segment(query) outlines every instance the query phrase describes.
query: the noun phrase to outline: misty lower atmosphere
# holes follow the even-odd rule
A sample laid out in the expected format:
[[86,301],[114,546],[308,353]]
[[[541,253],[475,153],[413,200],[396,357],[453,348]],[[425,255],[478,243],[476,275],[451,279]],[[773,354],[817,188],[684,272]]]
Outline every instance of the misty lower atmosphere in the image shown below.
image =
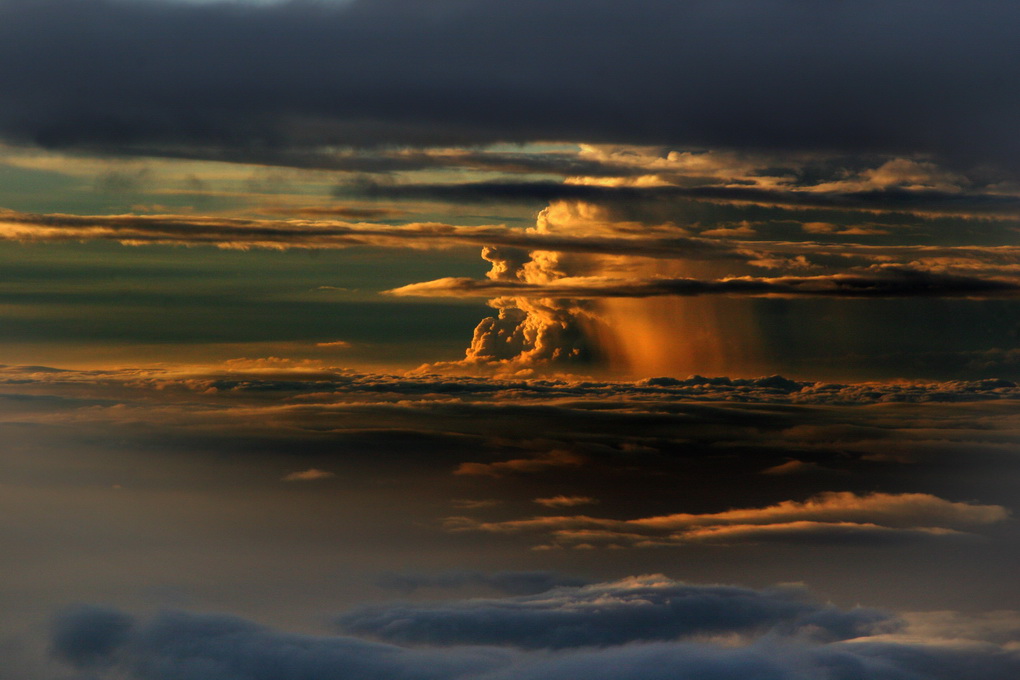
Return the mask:
[[0,680],[975,680],[1014,680],[1020,676],[1020,167],[1019,8],[1001,2],[716,0],[0,0]]

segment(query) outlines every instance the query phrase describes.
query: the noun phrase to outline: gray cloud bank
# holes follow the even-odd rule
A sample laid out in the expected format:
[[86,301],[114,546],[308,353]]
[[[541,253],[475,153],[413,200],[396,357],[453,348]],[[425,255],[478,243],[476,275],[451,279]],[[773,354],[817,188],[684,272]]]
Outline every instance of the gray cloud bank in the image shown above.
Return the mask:
[[945,0],[842,3],[636,0],[624,9],[609,0],[493,2],[482,0],[357,0],[347,3],[290,2],[265,5],[124,0],[4,0],[0,5],[0,86],[5,94],[0,133],[9,140],[109,149],[207,147],[215,149],[305,148],[322,144],[437,144],[558,139],[659,144],[926,153],[1017,168],[1016,118],[1020,117],[1020,52],[1012,29],[1020,20],[1020,7],[990,0],[962,4]]
[[[962,677],[1005,680],[1020,672],[1020,657],[1009,646],[969,638],[957,625],[954,644],[932,644],[932,640],[898,641],[895,635],[907,622],[882,612],[863,608],[843,609],[815,602],[802,588],[786,587],[758,590],[737,587],[687,585],[654,575],[576,588],[558,588],[541,595],[490,600],[455,601],[417,608],[385,607],[354,612],[343,618],[345,625],[377,636],[427,644],[408,646],[347,636],[316,636],[285,633],[228,616],[167,612],[142,620],[116,610],[90,606],[65,611],[52,625],[53,656],[96,679],[172,680],[304,680],[319,678],[431,680],[555,680],[587,677],[602,680],[648,679],[787,680],[957,680]],[[402,611],[394,626],[385,622]]]
[[550,649],[617,645],[640,641],[667,641],[699,635],[730,633],[759,633],[778,628],[788,635],[799,633],[825,640],[841,640],[895,628],[889,616],[868,608],[846,611],[812,602],[802,589],[792,587],[761,591],[729,586],[699,586],[680,583],[661,576],[648,576],[580,587],[565,587],[529,596],[495,599],[477,599],[429,605],[384,605],[356,610],[339,618],[340,629],[349,634],[365,635],[397,643],[441,645],[464,644],[509,645],[534,649]]
[[[575,200],[597,203],[630,203],[689,199],[727,203],[749,203],[805,209],[859,210],[968,216],[1016,218],[1020,205],[1016,196],[975,191],[946,191],[907,189],[900,187],[864,190],[803,191],[804,187],[791,184],[772,189],[734,185],[677,186],[666,184],[650,186],[610,186],[543,181],[530,182],[510,181],[487,181],[452,184],[403,184],[364,182],[358,186],[358,193],[374,198],[439,200],[469,203]],[[607,165],[592,176],[610,175],[615,169]],[[621,167],[614,176],[625,177],[634,171]],[[677,180],[664,173],[659,178]]]

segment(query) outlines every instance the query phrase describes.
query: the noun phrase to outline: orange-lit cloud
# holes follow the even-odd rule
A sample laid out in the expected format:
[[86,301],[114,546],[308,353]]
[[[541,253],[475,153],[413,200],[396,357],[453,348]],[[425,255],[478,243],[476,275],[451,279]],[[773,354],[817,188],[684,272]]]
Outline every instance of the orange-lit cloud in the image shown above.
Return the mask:
[[804,277],[740,277],[715,280],[703,280],[687,278],[656,278],[640,281],[623,280],[604,277],[564,277],[550,284],[487,281],[465,278],[446,278],[404,286],[387,292],[399,296],[469,297],[520,296],[548,298],[578,298],[684,296],[700,295],[799,296],[893,297],[900,296],[963,296],[974,297],[1020,293],[1020,279],[989,278],[943,275],[928,272],[904,270],[887,270],[876,274],[841,274]]
[[571,496],[560,495],[552,497],[533,499],[535,503],[549,508],[566,507],[574,507],[582,505],[588,505],[598,503],[596,499],[586,496]]
[[[448,248],[458,246],[484,246],[490,262],[512,256],[533,283],[540,272],[553,273],[541,258],[549,258],[567,268],[562,275],[636,271],[649,268],[654,261],[677,262],[688,268],[701,261],[713,267],[768,266],[802,269],[815,257],[842,258],[848,265],[882,263],[946,269],[963,268],[1014,272],[1020,262],[1020,247],[1013,245],[874,245],[758,240],[754,241],[700,237],[674,224],[649,225],[615,221],[591,205],[557,203],[541,213],[534,229],[522,229],[503,226],[466,226],[429,222],[410,222],[399,226],[320,219],[269,220],[185,215],[102,215],[34,214],[0,209],[0,239],[24,242],[115,241],[126,245],[204,245],[222,248],[313,249],[339,249],[360,246],[396,248]],[[518,254],[496,250],[492,247],[519,248],[531,252]]]
[[499,477],[509,473],[536,473],[558,468],[580,467],[584,462],[584,458],[572,452],[563,450],[555,450],[538,457],[517,459],[489,463],[468,462],[460,464],[453,473],[457,475],[484,476]]
[[289,473],[282,478],[282,481],[293,482],[318,481],[335,477],[335,473],[315,468],[311,468],[306,470]]
[[452,531],[477,531],[506,534],[524,533],[545,535],[557,545],[576,547],[648,547],[704,543],[740,543],[766,541],[863,540],[955,535],[969,528],[1001,522],[1010,515],[1002,506],[952,502],[927,494],[909,494],[828,492],[802,502],[786,501],[770,506],[703,514],[682,513],[631,520],[612,520],[581,515],[544,517],[498,522],[479,522],[465,517],[449,518],[447,528]]

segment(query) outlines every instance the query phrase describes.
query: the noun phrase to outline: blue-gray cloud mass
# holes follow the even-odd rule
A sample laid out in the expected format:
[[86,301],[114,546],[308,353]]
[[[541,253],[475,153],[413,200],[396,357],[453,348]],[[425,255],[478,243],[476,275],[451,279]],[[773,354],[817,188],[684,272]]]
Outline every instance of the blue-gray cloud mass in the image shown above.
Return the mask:
[[1015,38],[1020,6],[989,0],[967,3],[907,0],[842,3],[636,0],[625,7],[609,0],[525,0],[509,3],[486,0],[361,0],[335,4],[292,2],[265,5],[124,0],[3,0],[0,4],[0,85],[5,95],[0,131],[6,139],[117,150],[203,148],[212,156],[233,150],[311,147],[330,143],[355,145],[517,142],[550,139],[631,143],[940,154],[967,163],[996,163],[1016,169],[1015,121],[1020,115],[1020,47]]
[[801,588],[780,588],[764,591],[728,586],[694,586],[659,577],[638,577],[610,584],[595,584],[578,588],[563,587],[534,595],[497,599],[478,599],[429,605],[386,605],[363,608],[344,615],[338,621],[343,632],[374,637],[397,643],[444,645],[461,644],[511,645],[526,648],[562,648],[618,645],[638,641],[662,641],[694,636],[735,632],[756,633],[775,628],[787,634],[804,633],[826,640],[853,638],[889,626],[890,616],[874,610],[856,609],[845,612],[812,602]]
[[[565,680],[584,676],[598,680],[706,680],[946,680],[967,677],[995,680],[1017,677],[1020,665],[1016,652],[992,643],[939,646],[880,637],[903,623],[887,615],[864,609],[841,610],[812,602],[804,592],[788,589],[754,590],[716,586],[687,586],[659,577],[644,577],[582,588],[550,590],[546,602],[526,598],[447,604],[452,613],[476,609],[486,624],[473,633],[467,627],[458,635],[443,635],[447,622],[415,620],[440,634],[429,639],[433,646],[405,646],[350,637],[284,633],[234,617],[172,611],[144,620],[113,610],[83,606],[66,612],[54,622],[53,656],[99,679],[164,680],[306,680],[328,677],[356,680],[509,680]],[[579,625],[563,628],[572,640],[567,650],[511,649],[528,629],[536,632],[557,616],[577,619],[576,609],[587,606],[596,614],[576,620]],[[674,620],[683,624],[648,636],[649,612],[660,623]],[[539,616],[527,623],[520,620],[521,607],[530,608]],[[718,633],[723,638],[677,639],[700,633]]]

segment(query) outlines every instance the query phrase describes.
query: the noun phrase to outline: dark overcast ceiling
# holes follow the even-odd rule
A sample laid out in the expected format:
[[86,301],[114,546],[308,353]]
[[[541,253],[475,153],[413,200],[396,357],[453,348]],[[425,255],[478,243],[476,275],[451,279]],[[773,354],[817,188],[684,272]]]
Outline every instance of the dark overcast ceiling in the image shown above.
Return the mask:
[[997,164],[1012,173],[1020,169],[1015,121],[1020,119],[1020,43],[1015,37],[1020,5],[1005,2],[891,1],[832,2],[732,0],[556,0],[362,0],[341,4],[295,2],[264,6],[129,0],[0,0],[0,134],[9,140],[55,146],[84,146],[115,151],[137,146],[289,147],[311,144],[435,144],[549,140],[936,154],[959,164]]

